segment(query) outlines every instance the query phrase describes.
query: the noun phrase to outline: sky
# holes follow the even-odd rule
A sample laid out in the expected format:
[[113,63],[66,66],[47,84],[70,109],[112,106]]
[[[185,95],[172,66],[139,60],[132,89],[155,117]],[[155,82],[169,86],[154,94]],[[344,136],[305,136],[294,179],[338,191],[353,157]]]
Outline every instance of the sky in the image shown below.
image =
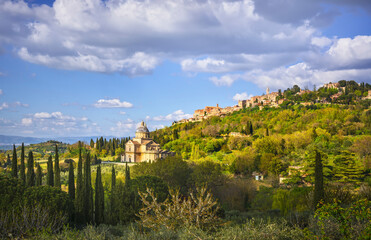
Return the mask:
[[0,0],[0,135],[43,137],[94,136],[113,136],[120,137],[133,136],[137,125],[141,121],[145,121],[150,131],[171,125],[173,121],[191,117],[194,110],[218,104],[223,107],[236,105],[239,100],[264,93],[267,86],[272,91],[289,88],[296,84],[303,88],[308,88],[345,79],[371,83],[371,1],[367,0],[134,0],[68,0],[44,1],[38,0],[18,1]]

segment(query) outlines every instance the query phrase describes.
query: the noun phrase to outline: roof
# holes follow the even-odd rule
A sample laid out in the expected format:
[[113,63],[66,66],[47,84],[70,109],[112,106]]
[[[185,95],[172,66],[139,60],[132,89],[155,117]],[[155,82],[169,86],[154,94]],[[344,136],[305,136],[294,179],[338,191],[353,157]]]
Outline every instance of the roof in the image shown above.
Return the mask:
[[149,133],[149,131],[145,123],[142,121],[140,126],[137,128],[136,132],[145,133]]

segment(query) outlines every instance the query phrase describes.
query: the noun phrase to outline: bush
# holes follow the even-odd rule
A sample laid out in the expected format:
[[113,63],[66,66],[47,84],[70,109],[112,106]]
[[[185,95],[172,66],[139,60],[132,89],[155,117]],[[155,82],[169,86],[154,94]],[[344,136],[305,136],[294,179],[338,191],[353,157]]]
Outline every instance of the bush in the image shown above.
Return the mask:
[[[183,199],[179,193],[179,191],[170,191],[170,197],[162,203],[158,202],[152,190],[148,189],[146,193],[139,193],[144,206],[139,213],[140,223],[143,227],[155,230],[159,230],[163,228],[174,230],[184,227],[187,228],[195,228],[207,231],[214,230],[222,225],[222,221],[217,214],[219,208],[217,201],[214,200],[211,193],[207,192],[206,187],[198,188],[196,193],[190,193],[190,195],[187,199]],[[152,199],[149,202],[148,199]]]
[[146,176],[140,176],[132,180],[132,184],[133,188],[137,190],[139,192],[144,192],[148,189],[146,188],[152,189],[153,192],[158,201],[161,202],[165,201],[166,199],[169,195],[169,191],[168,187],[164,181],[158,177],[145,175]]
[[348,207],[346,208],[341,207],[338,202],[326,204],[316,210],[315,215],[316,224],[313,230],[318,235],[322,238],[327,239],[370,239],[367,237],[371,236],[371,206],[370,202],[364,199],[353,203]]
[[38,204],[50,210],[52,214],[57,213],[61,213],[65,214],[69,216],[73,213],[73,204],[67,193],[55,187],[45,186],[38,186],[36,187],[32,187],[25,190],[23,198],[23,202],[25,206],[34,206]]

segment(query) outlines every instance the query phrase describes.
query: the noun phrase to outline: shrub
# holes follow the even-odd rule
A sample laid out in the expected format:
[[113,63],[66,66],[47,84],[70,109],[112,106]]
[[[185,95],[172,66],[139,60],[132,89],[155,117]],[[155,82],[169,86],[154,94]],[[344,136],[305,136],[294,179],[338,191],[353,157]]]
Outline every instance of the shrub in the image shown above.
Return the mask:
[[169,191],[168,187],[164,181],[158,177],[145,175],[144,176],[140,176],[132,180],[132,184],[133,188],[137,190],[139,192],[145,192],[147,188],[152,189],[153,192],[158,201],[161,202],[165,201],[166,199],[169,195]]
[[330,239],[368,239],[369,236],[371,236],[371,205],[368,200],[363,199],[353,203],[349,207],[345,208],[341,207],[338,202],[331,203],[325,204],[316,210],[315,214],[316,224],[317,230],[321,238]]
[[[140,211],[138,215],[140,219],[140,223],[143,227],[156,230],[160,230],[162,228],[173,230],[184,227],[189,228],[193,227],[207,231],[214,230],[223,224],[222,220],[218,217],[217,213],[219,208],[217,201],[214,200],[210,192],[207,192],[206,187],[198,188],[194,194],[192,191],[187,199],[182,198],[179,191],[170,191],[170,197],[162,203],[159,203],[154,195],[153,191],[149,189],[144,193],[139,193],[144,206]],[[151,202],[147,200],[151,198]]]

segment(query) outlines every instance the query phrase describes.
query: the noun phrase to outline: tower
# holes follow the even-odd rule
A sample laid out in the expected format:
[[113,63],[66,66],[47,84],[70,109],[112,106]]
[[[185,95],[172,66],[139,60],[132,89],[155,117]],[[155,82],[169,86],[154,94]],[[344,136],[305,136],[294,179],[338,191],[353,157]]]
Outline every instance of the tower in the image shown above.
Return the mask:
[[266,95],[270,95],[269,94],[270,91],[268,87],[266,90]]

